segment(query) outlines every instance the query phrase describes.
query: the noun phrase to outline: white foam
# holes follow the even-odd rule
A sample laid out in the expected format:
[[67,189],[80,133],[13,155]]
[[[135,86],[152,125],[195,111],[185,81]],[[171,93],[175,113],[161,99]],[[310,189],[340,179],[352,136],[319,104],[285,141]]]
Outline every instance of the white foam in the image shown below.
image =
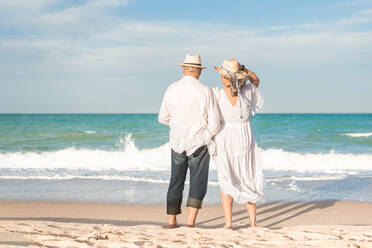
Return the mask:
[[316,171],[330,173],[353,173],[353,171],[361,171],[372,170],[372,154],[338,154],[333,152],[321,154],[303,154],[292,152],[284,151],[280,149],[273,149],[261,150],[261,158],[264,169],[273,170],[285,170],[303,172],[311,171],[312,172]]
[[288,186],[287,184],[288,190],[289,190],[297,192],[302,192],[302,190],[300,190],[300,189],[293,180]]
[[97,132],[95,131],[88,130],[84,132],[87,134],[95,134]]
[[349,133],[343,134],[343,135],[351,137],[367,137],[372,136],[372,132],[368,133]]
[[[109,169],[124,170],[170,170],[170,147],[168,143],[156,148],[139,150],[135,145],[131,135],[128,135],[119,142],[119,146],[123,145],[123,150],[113,151],[82,149],[71,148],[55,151],[38,153],[32,152],[0,153],[0,168],[29,169],[55,169],[59,168],[72,169],[105,170]],[[303,154],[292,152],[284,151],[280,149],[270,149],[264,150],[260,149],[260,152],[263,168],[267,170],[284,170],[305,172],[308,171],[317,171],[329,173],[353,173],[353,171],[359,171],[372,170],[372,154],[339,154],[332,152],[324,154]],[[212,160],[210,167],[211,169],[215,168]]]
[[302,176],[304,177],[298,176],[286,176],[274,178],[269,178],[265,179],[265,181],[272,182],[276,182],[295,181],[320,181],[337,180],[341,180],[345,178],[345,176],[343,175],[333,175],[335,176],[327,175],[323,175],[321,176],[317,175],[315,176]]
[[[165,184],[169,184],[169,180],[156,179],[152,178],[141,177],[125,176],[113,176],[103,175],[95,176],[73,175],[59,175],[57,171],[55,175],[34,175],[30,176],[26,175],[4,175],[0,176],[0,179],[11,179],[26,180],[30,179],[45,180],[60,180],[83,179],[90,179],[111,180],[118,180],[123,181],[142,182],[148,183]],[[211,186],[219,186],[218,182],[214,181],[210,181],[207,183]],[[189,181],[185,181],[185,184],[189,184]]]
[[0,153],[0,166],[3,168],[45,168],[54,169],[58,168],[75,169],[106,170],[106,169],[129,170],[168,170],[170,167],[170,148],[168,144],[152,149],[138,150],[130,136],[128,137],[124,139],[125,145],[124,149],[120,151],[109,151],[101,150],[79,149],[71,148],[50,152],[44,152],[40,153],[32,152]]

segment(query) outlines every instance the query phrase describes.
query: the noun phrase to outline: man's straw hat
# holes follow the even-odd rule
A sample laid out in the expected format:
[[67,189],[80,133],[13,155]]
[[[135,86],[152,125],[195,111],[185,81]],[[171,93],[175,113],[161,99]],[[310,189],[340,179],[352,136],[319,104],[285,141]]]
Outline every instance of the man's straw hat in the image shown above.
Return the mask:
[[186,66],[198,68],[204,69],[207,67],[202,66],[200,56],[199,54],[195,55],[194,56],[190,54],[186,54],[186,56],[183,64],[179,64],[181,67]]
[[224,60],[221,66],[215,66],[214,68],[221,74],[228,77],[233,75],[234,73],[238,79],[246,78],[248,75],[248,73],[243,70],[241,70],[241,66],[237,60],[233,58],[232,59],[226,60]]

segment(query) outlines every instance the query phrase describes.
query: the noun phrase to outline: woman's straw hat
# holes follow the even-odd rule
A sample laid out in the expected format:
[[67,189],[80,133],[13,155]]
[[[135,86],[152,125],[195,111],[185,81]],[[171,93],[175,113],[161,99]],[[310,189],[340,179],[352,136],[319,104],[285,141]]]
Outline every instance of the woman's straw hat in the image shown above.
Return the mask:
[[200,56],[199,54],[195,55],[194,56],[190,54],[186,54],[186,56],[183,64],[179,64],[181,67],[186,66],[198,68],[204,69],[207,67],[202,66]]
[[221,74],[228,77],[229,76],[231,76],[236,75],[237,79],[238,79],[246,78],[248,75],[248,73],[241,69],[241,65],[239,63],[236,59],[232,58],[233,59],[225,60],[224,60],[221,66],[215,66],[214,68]]

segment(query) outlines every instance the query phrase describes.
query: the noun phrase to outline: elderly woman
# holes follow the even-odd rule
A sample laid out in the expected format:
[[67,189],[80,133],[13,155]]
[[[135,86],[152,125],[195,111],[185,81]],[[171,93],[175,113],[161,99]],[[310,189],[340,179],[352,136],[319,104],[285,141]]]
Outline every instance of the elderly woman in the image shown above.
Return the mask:
[[[221,75],[221,80],[224,88],[213,88],[221,113],[222,130],[215,137],[216,152],[213,158],[218,174],[218,179],[221,190],[221,199],[226,223],[225,228],[232,228],[232,208],[233,200],[240,204],[245,204],[250,218],[250,223],[252,227],[256,226],[256,202],[263,197],[263,173],[262,168],[259,162],[258,149],[250,122],[250,116],[252,116],[260,109],[263,104],[263,99],[258,90],[259,80],[255,74],[241,65],[236,59],[224,60],[222,66],[216,66],[215,68]],[[245,85],[248,79],[250,84]]]

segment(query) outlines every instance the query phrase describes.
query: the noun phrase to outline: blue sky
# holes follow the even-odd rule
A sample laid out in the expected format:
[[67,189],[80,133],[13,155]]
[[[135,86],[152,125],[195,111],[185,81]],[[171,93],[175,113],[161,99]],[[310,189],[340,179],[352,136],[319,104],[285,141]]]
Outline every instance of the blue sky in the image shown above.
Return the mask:
[[180,63],[187,52],[200,53],[207,68],[199,79],[210,87],[220,86],[219,77],[212,67],[233,56],[257,73],[261,80],[261,92],[265,99],[264,113],[300,112],[372,112],[372,0],[324,1],[168,1],[143,0],[0,0],[0,113],[157,113],[164,92],[168,85],[181,77]]

